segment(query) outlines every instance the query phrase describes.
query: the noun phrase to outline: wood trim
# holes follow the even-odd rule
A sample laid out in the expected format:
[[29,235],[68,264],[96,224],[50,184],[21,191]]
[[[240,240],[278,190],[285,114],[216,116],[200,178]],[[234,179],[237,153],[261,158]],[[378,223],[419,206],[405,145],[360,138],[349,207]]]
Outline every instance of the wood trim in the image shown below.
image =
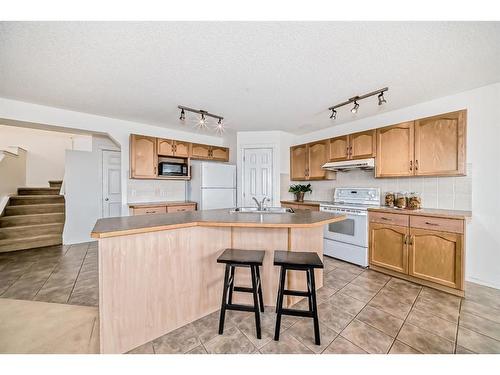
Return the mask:
[[410,219],[410,227],[414,228],[418,228],[436,231],[443,232],[447,232],[463,234],[464,230],[464,220],[460,219],[436,218],[431,218],[423,216],[411,216]]
[[460,219],[464,220],[472,218],[472,213],[469,211],[452,210],[438,209],[431,209],[425,208],[418,210],[398,209],[386,207],[382,207],[378,208],[368,208],[369,213],[385,212],[391,214],[399,215],[420,216],[455,219]]
[[391,213],[377,212],[369,212],[369,222],[379,223],[389,225],[408,226],[410,222],[409,215]]

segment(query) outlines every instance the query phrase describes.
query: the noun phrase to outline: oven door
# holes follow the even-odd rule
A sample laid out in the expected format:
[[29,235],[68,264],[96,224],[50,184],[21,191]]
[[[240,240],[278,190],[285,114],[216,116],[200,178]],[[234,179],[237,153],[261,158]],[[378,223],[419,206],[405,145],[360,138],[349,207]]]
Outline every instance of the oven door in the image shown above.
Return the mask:
[[363,247],[368,247],[367,212],[357,213],[349,213],[338,211],[328,211],[347,215],[346,220],[341,221],[325,225],[324,234],[324,238],[345,243]]

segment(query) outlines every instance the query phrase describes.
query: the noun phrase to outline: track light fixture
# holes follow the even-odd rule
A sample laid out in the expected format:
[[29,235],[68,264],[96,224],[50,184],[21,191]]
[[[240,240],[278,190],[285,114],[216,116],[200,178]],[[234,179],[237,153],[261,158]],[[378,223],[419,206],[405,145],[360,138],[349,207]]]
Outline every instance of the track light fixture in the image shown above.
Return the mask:
[[355,115],[358,111],[360,106],[358,102],[359,101],[378,94],[378,104],[379,106],[387,102],[384,96],[384,92],[388,91],[390,88],[386,87],[363,95],[353,97],[344,102],[338,104],[327,108],[332,111],[332,113],[329,118],[335,120],[337,117],[337,113],[336,109],[352,103],[354,103],[353,107],[350,111]]
[[185,111],[191,112],[195,113],[200,114],[200,119],[196,125],[199,129],[208,129],[208,124],[207,117],[211,117],[219,120],[218,121],[214,128],[218,134],[222,134],[225,130],[222,121],[224,118],[221,116],[210,113],[204,110],[195,109],[179,105],[178,107],[181,111],[180,120],[185,120]]

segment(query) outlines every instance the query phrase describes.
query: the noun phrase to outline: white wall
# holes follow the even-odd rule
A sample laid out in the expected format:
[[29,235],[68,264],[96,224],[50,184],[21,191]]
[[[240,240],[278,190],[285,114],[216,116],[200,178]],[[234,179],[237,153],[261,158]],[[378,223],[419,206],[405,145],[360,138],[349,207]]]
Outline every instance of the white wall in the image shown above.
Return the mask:
[[10,146],[22,147],[27,151],[26,186],[37,187],[48,186],[48,180],[62,180],[64,172],[64,164],[65,150],[69,149],[73,149],[73,134],[40,130],[9,126],[0,125],[0,149]]
[[[383,126],[394,124],[405,121],[466,108],[468,112],[467,119],[467,161],[472,187],[472,198],[471,202],[473,217],[467,228],[466,246],[467,250],[466,259],[466,279],[495,287],[500,289],[500,199],[497,198],[500,191],[500,83],[495,84],[449,96],[397,110],[335,126],[308,134],[294,137],[294,144],[298,144]],[[404,184],[413,183],[407,181],[412,179],[405,179]],[[329,182],[320,182],[328,187]],[[467,189],[467,181],[462,186]],[[422,204],[426,205],[425,196]],[[336,182],[331,182],[332,187]]]
[[[223,137],[214,136],[203,133],[191,133],[176,129],[176,125],[171,123],[171,128],[155,126],[72,111],[2,98],[0,98],[0,123],[11,125],[19,121],[72,129],[82,130],[94,133],[108,134],[120,147],[121,151],[122,171],[122,186],[126,188],[129,184],[129,135],[133,133],[142,134],[158,137],[179,139],[192,142],[234,147],[234,136],[230,133]],[[123,188],[122,193],[122,215],[128,215],[127,198],[128,200],[127,189]],[[235,153],[233,147],[229,153]]]
[[26,184],[26,150],[19,148],[10,148],[7,150],[3,150],[0,146],[0,214],[2,213],[8,201],[8,196],[16,194],[17,188]]

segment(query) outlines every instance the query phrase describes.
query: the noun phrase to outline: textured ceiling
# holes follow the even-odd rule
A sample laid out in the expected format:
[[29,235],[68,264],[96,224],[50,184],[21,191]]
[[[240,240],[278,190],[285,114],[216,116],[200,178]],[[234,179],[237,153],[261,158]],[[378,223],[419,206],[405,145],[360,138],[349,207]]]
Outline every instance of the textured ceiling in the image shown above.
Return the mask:
[[[0,27],[0,96],[30,102],[167,127],[179,127],[177,104],[200,108],[225,116],[228,127],[237,130],[281,130],[303,133],[363,117],[500,81],[500,23],[470,22],[287,22],[163,22],[157,23],[135,22],[1,22]],[[362,101],[358,115],[352,115],[347,107],[340,110],[336,121],[330,120],[327,108],[350,97],[380,88],[389,85],[386,106],[377,107],[376,97]]]

